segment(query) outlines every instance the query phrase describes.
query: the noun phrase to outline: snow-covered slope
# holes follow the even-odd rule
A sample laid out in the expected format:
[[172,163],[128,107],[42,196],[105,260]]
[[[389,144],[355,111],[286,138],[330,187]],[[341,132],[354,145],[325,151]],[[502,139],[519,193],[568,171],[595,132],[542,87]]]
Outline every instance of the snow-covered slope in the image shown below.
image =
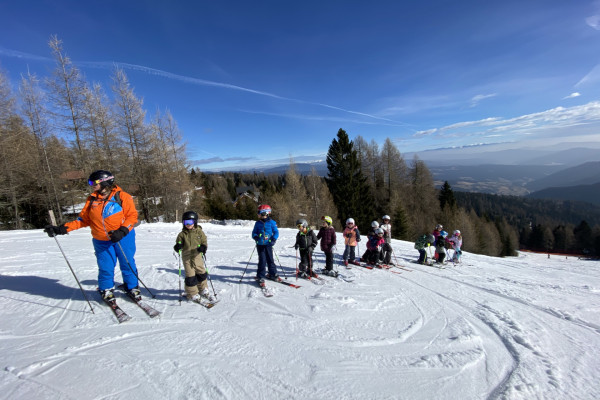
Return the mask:
[[[148,302],[163,313],[158,319],[150,319],[136,306],[119,295],[120,306],[134,318],[120,325],[95,292],[97,270],[89,231],[81,230],[58,238],[96,311],[91,313],[55,241],[40,231],[0,231],[0,356],[1,362],[0,397],[8,399],[380,399],[600,399],[600,358],[600,265],[596,262],[528,254],[506,260],[464,253],[464,263],[441,270],[408,262],[418,255],[409,242],[393,241],[397,261],[414,271],[353,268],[354,283],[328,278],[323,286],[300,280],[298,289],[270,282],[276,296],[266,299],[252,280],[256,270],[256,253],[252,257],[244,279],[239,282],[254,247],[250,235],[253,222],[225,225],[203,224],[209,243],[206,259],[220,303],[210,310],[193,303],[179,303],[178,261],[171,249],[180,224],[145,224],[137,228],[137,262],[142,280],[157,296],[153,300],[144,289],[143,293]],[[294,230],[283,228],[275,249],[289,281],[295,282]],[[323,266],[324,255],[317,250],[318,263]]]

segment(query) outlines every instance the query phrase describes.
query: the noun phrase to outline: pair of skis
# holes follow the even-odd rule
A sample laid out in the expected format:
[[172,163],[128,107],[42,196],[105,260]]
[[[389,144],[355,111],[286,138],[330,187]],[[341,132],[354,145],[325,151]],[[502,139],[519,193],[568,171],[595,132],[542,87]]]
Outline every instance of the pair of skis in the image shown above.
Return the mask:
[[[266,282],[257,280],[257,282],[261,290],[261,291],[265,297],[273,297],[274,293],[272,289],[267,286],[266,287]],[[277,279],[273,280],[270,281],[275,282],[295,288],[300,288],[301,286],[293,284],[278,277]]]
[[218,299],[213,300],[215,301],[210,301],[209,299],[202,297],[197,301],[194,300],[194,302],[208,309],[210,309],[216,305],[220,300]]
[[[345,274],[338,271],[336,276],[334,276],[328,275],[322,272],[325,271],[321,269],[319,272],[321,276],[327,276],[331,278],[338,279],[338,278],[343,280],[347,282],[353,282],[355,278],[354,275]],[[352,269],[350,268],[345,268],[348,269]],[[321,279],[323,278],[318,277]]]
[[[140,307],[150,318],[154,318],[160,315],[160,312],[149,305],[139,298],[135,298],[125,289],[124,284],[117,287],[121,290],[124,291],[129,299]],[[107,300],[103,298],[105,302],[111,309],[115,315],[119,323],[128,321],[133,318],[123,311],[117,303],[116,298],[111,299],[113,300]]]

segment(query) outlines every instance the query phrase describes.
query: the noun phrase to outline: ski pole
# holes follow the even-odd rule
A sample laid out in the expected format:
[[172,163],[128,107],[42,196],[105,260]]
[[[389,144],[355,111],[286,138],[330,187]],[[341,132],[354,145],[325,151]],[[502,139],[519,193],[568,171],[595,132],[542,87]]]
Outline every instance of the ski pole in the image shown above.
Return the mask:
[[130,269],[134,274],[139,282],[141,283],[150,294],[152,298],[156,298],[156,297],[145,284],[139,277],[138,273],[133,268],[129,262],[122,247],[120,242],[117,242],[117,243],[126,262]]
[[286,275],[284,270],[282,266],[278,257],[277,253],[273,250],[273,252],[275,255],[278,261],[280,269],[281,269],[285,279],[287,280],[287,275]]
[[[318,257],[315,257],[316,263],[319,269],[322,271],[323,269],[320,264],[319,259],[318,261]],[[313,262],[313,258],[311,256],[311,262]]]
[[255,250],[256,250],[256,246],[255,246],[247,263],[241,278],[239,282],[241,283],[244,276],[248,267],[250,261],[253,255]]
[[201,253],[204,261],[205,270],[208,276],[209,281],[211,285],[213,292],[214,296],[215,294],[215,300],[217,297],[217,295],[212,282],[211,276],[208,270],[208,268],[206,262],[206,258],[204,254],[205,253]]
[[392,254],[394,257],[394,259],[397,266],[398,264],[398,263],[396,255],[394,250],[392,246]]
[[[331,261],[334,261],[335,260],[335,256],[339,254],[337,254],[338,252],[337,245],[334,245],[335,252],[334,255],[334,260]],[[339,272],[337,268],[337,265],[335,264],[338,264],[334,262],[333,265],[334,265],[334,269],[336,273],[340,273]]]
[[95,314],[94,310],[87,296],[84,291],[78,278],[77,277],[60,244],[56,237],[57,236],[53,236],[63,256],[77,283],[81,291],[91,310],[93,314]]
[[181,278],[181,251],[180,249],[178,260],[179,260],[178,264],[179,270],[178,268],[178,272],[179,280],[178,278],[179,286],[179,303],[181,307],[182,299]]

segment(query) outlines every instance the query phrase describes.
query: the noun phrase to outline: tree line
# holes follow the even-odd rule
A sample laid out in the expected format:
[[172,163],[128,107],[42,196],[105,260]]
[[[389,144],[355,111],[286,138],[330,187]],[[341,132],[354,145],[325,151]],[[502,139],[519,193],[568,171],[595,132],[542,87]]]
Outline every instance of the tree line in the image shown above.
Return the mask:
[[497,195],[480,193],[456,192],[457,203],[462,207],[474,210],[478,215],[482,215],[489,219],[494,219],[502,217],[519,231],[519,248],[547,252],[581,254],[595,256],[600,256],[600,207],[594,204],[581,202],[529,198],[514,196]]
[[161,219],[172,221],[190,189],[189,169],[180,132],[171,112],[156,110],[151,117],[143,107],[143,99],[136,94],[123,70],[115,68],[111,76],[110,97],[100,84],[86,81],[85,77],[64,52],[61,41],[54,35],[48,43],[55,65],[50,75],[42,78],[30,73],[22,74],[17,90],[13,91],[6,73],[0,70],[0,163],[2,170],[0,177],[0,221],[3,229],[39,228],[46,223],[48,210],[53,210],[59,223],[65,222],[65,212],[70,209],[76,214],[75,206],[85,200],[87,177],[91,171],[99,169],[110,170],[117,178],[117,184],[136,196],[141,218],[149,222]]

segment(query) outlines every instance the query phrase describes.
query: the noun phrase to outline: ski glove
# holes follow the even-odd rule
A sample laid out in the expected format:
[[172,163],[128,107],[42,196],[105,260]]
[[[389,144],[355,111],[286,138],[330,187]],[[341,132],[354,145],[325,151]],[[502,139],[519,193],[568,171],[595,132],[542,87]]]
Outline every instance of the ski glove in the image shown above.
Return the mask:
[[184,246],[180,243],[176,243],[173,248],[175,252],[179,252],[183,247]]
[[118,242],[129,233],[129,229],[123,226],[122,225],[119,229],[111,231],[109,233],[110,238],[111,242],[116,243]]
[[276,239],[271,239],[269,244],[271,245],[269,246],[274,246],[276,243]]
[[59,226],[47,225],[44,230],[48,235],[50,237],[54,237],[58,235],[63,235],[67,234],[67,230],[66,226],[63,225]]
[[206,256],[207,246],[203,244],[198,247],[198,252],[201,253],[205,254]]

